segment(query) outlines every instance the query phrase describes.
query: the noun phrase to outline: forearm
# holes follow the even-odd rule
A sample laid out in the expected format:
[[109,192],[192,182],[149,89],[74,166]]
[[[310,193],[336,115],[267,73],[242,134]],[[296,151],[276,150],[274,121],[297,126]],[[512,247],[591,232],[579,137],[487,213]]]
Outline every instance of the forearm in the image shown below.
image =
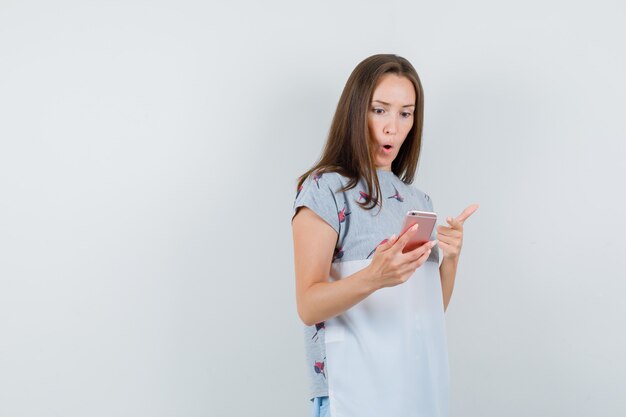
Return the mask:
[[440,266],[440,275],[444,308],[444,313],[446,310],[452,295],[458,263],[458,257],[454,258],[445,256]]
[[300,317],[305,324],[310,326],[326,320],[342,313],[370,295],[376,290],[367,283],[372,281],[365,277],[372,272],[367,267],[347,277],[333,282],[320,282],[313,285],[305,292],[302,302]]

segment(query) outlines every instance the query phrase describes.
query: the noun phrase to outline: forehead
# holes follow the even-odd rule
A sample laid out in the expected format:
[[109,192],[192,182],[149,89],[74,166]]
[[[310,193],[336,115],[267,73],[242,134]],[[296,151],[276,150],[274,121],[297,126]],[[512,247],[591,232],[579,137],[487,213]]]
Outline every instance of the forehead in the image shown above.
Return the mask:
[[413,83],[406,77],[391,73],[382,76],[378,81],[373,93],[372,100],[380,100],[388,103],[404,105],[410,103],[414,103],[416,98]]

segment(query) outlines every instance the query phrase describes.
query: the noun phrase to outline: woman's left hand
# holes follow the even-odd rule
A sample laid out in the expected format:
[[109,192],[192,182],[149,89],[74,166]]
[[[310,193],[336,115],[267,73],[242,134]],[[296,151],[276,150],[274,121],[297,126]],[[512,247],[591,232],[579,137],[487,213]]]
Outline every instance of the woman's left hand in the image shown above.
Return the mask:
[[437,226],[437,236],[438,244],[442,249],[444,258],[458,260],[462,246],[463,232],[463,225],[466,219],[478,209],[479,205],[477,204],[473,204],[469,206],[456,218],[448,217],[447,220],[451,227],[443,226]]

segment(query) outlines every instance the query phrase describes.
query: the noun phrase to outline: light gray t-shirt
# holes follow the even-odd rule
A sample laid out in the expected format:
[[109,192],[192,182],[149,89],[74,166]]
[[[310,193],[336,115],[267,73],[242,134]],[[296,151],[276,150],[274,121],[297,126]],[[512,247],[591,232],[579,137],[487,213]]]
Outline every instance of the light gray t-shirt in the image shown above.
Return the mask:
[[[338,262],[371,259],[377,246],[394,234],[398,235],[401,231],[406,214],[408,210],[434,211],[432,202],[429,196],[411,184],[406,184],[392,172],[377,168],[377,173],[382,194],[378,197],[382,204],[370,210],[363,209],[357,202],[364,202],[367,189],[365,182],[361,179],[357,186],[343,193],[338,191],[348,183],[349,179],[336,172],[319,174],[315,172],[308,177],[297,192],[294,202],[292,219],[296,214],[298,207],[307,206],[332,227],[339,235],[332,262]],[[306,365],[309,377],[309,399],[328,395],[327,376],[333,370],[326,368],[324,321],[312,326],[304,326]],[[437,244],[426,262],[439,262],[439,249]],[[436,226],[432,232],[430,240],[436,239]]]

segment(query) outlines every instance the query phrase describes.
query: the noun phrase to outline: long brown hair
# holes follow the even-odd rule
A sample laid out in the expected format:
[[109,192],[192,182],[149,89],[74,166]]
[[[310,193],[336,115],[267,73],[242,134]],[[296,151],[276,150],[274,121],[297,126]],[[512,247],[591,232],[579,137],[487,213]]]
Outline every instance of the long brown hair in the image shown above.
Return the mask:
[[[296,189],[299,189],[308,176],[314,173],[337,172],[351,180],[341,189],[341,193],[357,186],[359,178],[364,178],[368,188],[366,201],[357,203],[368,211],[377,205],[381,191],[373,156],[367,118],[376,85],[382,75],[392,73],[405,77],[411,81],[415,90],[416,98],[413,125],[392,164],[392,172],[404,182],[410,185],[413,181],[420,154],[423,123],[423,110],[424,98],[422,86],[417,72],[408,60],[395,54],[377,54],[367,58],[357,65],[348,79],[339,100],[324,149],[320,158],[314,166],[298,178]],[[376,192],[372,195],[373,184]],[[381,208],[383,199],[379,199]]]

